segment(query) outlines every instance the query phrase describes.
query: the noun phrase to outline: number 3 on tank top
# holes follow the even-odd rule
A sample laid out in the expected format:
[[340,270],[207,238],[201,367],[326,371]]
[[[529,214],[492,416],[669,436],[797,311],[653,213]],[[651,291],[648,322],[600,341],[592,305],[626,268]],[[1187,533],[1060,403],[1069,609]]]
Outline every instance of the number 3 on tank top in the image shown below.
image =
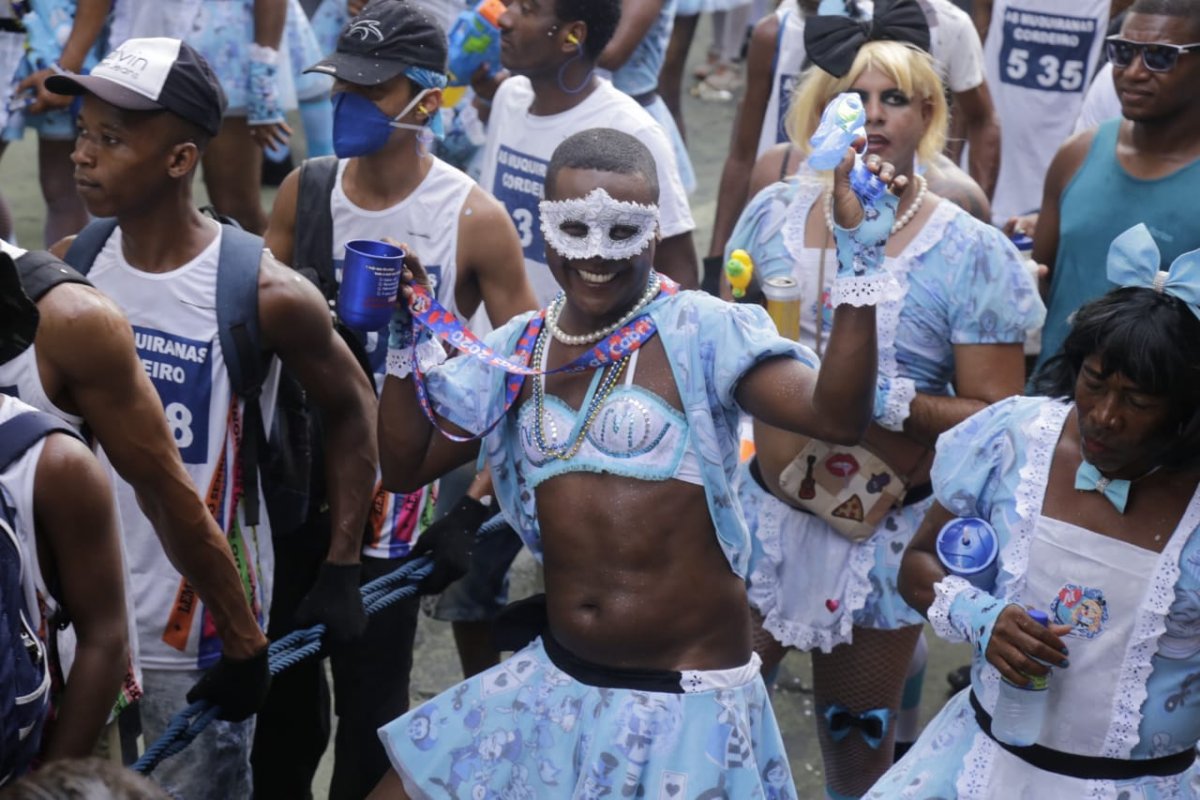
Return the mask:
[[1097,41],[1097,22],[1094,18],[1069,16],[1022,9],[1014,6],[1005,10],[1003,17],[1003,38],[1000,53],[1000,74],[1003,82],[1030,89],[1068,93],[1080,92],[1084,89],[1089,64]]

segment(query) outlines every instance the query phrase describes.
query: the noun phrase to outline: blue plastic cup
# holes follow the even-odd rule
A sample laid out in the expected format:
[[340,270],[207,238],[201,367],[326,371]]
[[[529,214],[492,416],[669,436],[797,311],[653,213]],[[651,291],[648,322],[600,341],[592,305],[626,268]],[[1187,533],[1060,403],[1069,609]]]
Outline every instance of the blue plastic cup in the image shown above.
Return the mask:
[[340,321],[352,329],[363,331],[377,331],[387,326],[390,320],[398,297],[405,253],[403,249],[383,242],[371,240],[354,240],[346,244],[342,275],[337,302],[337,311]]
[[951,520],[939,532],[936,544],[937,556],[945,568],[952,574],[963,578],[976,587],[990,592],[994,587],[998,569],[997,559],[999,547],[997,535],[991,525],[981,518],[970,517]]

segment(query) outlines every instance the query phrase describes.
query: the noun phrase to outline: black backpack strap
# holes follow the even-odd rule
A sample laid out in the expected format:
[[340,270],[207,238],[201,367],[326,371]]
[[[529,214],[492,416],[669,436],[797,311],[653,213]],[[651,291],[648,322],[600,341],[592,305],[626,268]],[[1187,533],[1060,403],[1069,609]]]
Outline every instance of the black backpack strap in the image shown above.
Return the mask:
[[339,159],[335,156],[325,156],[305,160],[301,165],[298,183],[292,266],[317,286],[331,303],[336,299],[338,287],[332,264],[333,226],[331,203],[337,180]]
[[73,283],[91,286],[85,276],[51,253],[44,251],[29,251],[15,260],[22,288],[32,301],[36,302],[57,285],[64,283]]
[[230,225],[224,225],[222,229],[216,292],[219,340],[233,392],[244,401],[244,425],[239,449],[244,501],[243,514],[247,525],[258,525],[259,518],[258,468],[261,448],[265,447],[266,439],[259,400],[266,373],[266,359],[262,350],[258,300],[259,269],[264,251],[264,243],[262,238]]
[[50,434],[59,432],[68,434],[82,441],[76,431],[63,421],[49,414],[38,411],[32,411],[19,414],[0,425],[0,471],[5,470],[38,442]]
[[91,222],[76,236],[64,257],[64,261],[84,277],[88,274],[96,258],[119,224],[115,218],[101,218]]

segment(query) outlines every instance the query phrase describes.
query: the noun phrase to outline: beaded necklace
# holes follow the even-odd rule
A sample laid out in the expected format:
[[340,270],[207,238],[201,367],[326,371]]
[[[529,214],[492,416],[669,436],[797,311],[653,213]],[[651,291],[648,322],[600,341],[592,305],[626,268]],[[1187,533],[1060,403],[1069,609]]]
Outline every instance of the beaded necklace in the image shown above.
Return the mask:
[[[533,383],[532,393],[535,406],[534,438],[538,450],[545,456],[561,460],[569,460],[577,454],[598,414],[619,382],[632,354],[627,354],[618,361],[606,368],[599,385],[587,407],[584,421],[574,441],[560,446],[551,445],[546,441],[544,423],[546,419],[545,404],[545,374],[540,374]],[[549,338],[544,328],[538,337],[533,356],[534,362],[543,373],[547,368],[549,344]],[[557,423],[551,418],[549,423],[553,440],[558,441]],[[553,313],[553,307],[547,317],[548,323]],[[545,327],[553,331],[553,322]]]

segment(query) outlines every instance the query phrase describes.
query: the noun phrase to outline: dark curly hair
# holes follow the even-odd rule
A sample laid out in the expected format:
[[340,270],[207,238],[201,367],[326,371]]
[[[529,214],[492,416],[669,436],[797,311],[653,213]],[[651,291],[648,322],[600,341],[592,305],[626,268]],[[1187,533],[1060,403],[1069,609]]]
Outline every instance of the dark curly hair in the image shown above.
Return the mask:
[[1100,356],[1103,377],[1120,372],[1145,392],[1169,399],[1173,423],[1179,426],[1180,434],[1163,462],[1170,467],[1189,467],[1200,464],[1200,347],[1200,319],[1179,299],[1148,288],[1128,287],[1114,290],[1078,309],[1060,352],[1048,361],[1034,378],[1033,387],[1038,394],[1074,400],[1076,383],[1084,360],[1093,355]]
[[659,185],[655,159],[645,144],[634,136],[609,128],[593,128],[576,133],[564,140],[555,150],[548,165],[545,186],[547,197],[552,193],[558,172],[563,168],[588,169],[624,175],[640,175],[645,179],[653,197],[657,200],[659,196]]
[[555,0],[555,15],[560,22],[565,23],[581,21],[586,24],[587,34],[583,44],[585,54],[591,60],[595,61],[611,40],[616,30],[621,14],[621,0]]

